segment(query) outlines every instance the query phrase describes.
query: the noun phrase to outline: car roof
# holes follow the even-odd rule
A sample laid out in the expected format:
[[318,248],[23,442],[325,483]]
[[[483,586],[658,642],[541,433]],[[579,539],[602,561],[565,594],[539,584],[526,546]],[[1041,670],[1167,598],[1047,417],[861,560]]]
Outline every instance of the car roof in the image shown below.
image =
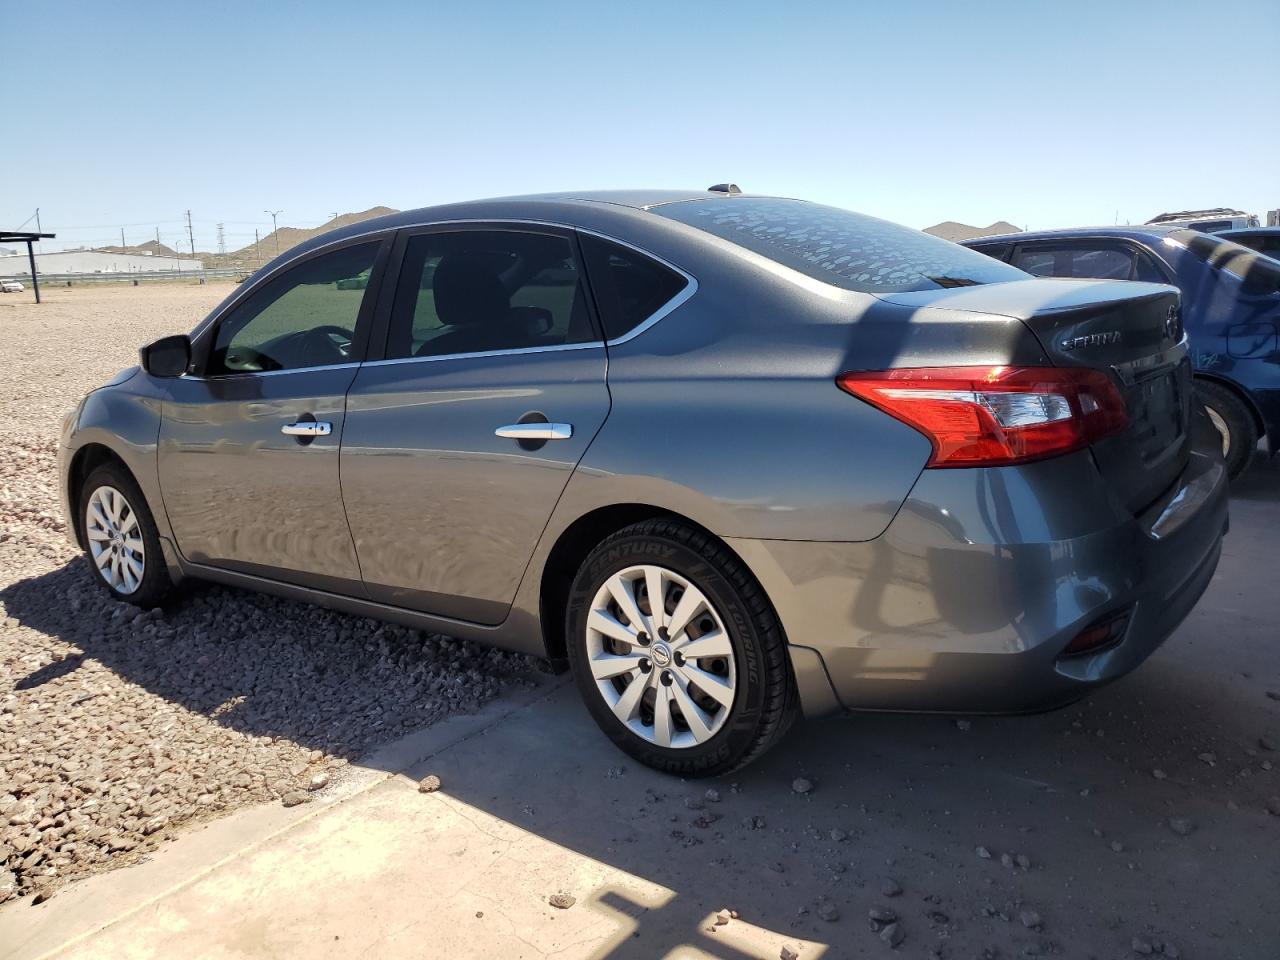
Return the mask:
[[1216,232],[1215,235],[1224,237],[1247,236],[1280,236],[1280,227],[1273,226],[1271,227],[1261,227],[1239,228]]
[[656,221],[674,228],[679,226],[666,218],[648,217],[647,211],[666,204],[745,197],[750,195],[719,190],[624,189],[614,190],[567,191],[538,194],[506,196],[466,201],[412,209],[357,222],[316,236],[286,251],[278,259],[281,263],[300,257],[317,248],[350,238],[397,228],[453,221],[542,221],[576,228],[595,229],[612,226],[622,227],[623,222],[639,217],[650,222]]
[[972,238],[960,242],[965,245],[981,244],[991,242],[1014,242],[1020,240],[1066,239],[1095,237],[1138,238],[1161,238],[1176,233],[1185,231],[1189,228],[1185,224],[1145,225],[1083,227],[1021,232]]

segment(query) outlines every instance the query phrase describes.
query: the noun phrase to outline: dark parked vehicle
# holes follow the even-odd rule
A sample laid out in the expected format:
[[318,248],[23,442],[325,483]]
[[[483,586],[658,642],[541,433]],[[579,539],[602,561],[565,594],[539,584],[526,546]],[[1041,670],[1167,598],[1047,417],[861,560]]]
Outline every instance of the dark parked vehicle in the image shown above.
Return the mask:
[[1227,520],[1226,480],[1216,436],[1192,396],[1176,290],[1166,285],[1039,279],[962,247],[866,216],[798,201],[740,195],[724,191],[572,194],[474,202],[401,213],[337,230],[286,252],[233,292],[190,336],[170,336],[142,349],[142,363],[89,395],[64,423],[58,463],[69,528],[99,581],[123,601],[153,606],[184,576],[223,581],[567,662],[592,716],[617,744],[644,763],[684,776],[725,773],[775,744],[796,715],[850,709],[1019,712],[1065,704],[1138,666],[1188,614],[1214,573]]
[[1280,261],[1280,227],[1257,227],[1247,229],[1229,230],[1218,233],[1217,236],[1249,248]]
[[1236,477],[1251,463],[1259,437],[1265,437],[1273,455],[1280,446],[1280,263],[1219,236],[1182,228],[1149,226],[1096,228],[1034,232],[965,241],[966,245],[1037,276],[1117,279],[1170,283],[1182,289],[1182,320],[1188,336],[1197,392],[1219,434],[1230,475]]

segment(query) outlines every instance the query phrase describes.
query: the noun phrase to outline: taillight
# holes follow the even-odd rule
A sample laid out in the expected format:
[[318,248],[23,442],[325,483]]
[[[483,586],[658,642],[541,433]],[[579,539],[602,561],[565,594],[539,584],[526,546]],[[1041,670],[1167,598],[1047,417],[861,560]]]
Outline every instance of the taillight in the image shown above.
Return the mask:
[[874,372],[851,372],[837,376],[837,385],[923,433],[934,444],[928,467],[961,467],[1007,465],[1048,458],[1076,450],[1124,429],[1129,421],[1123,398],[1110,378],[1099,370],[1077,367],[966,367],[905,368]]

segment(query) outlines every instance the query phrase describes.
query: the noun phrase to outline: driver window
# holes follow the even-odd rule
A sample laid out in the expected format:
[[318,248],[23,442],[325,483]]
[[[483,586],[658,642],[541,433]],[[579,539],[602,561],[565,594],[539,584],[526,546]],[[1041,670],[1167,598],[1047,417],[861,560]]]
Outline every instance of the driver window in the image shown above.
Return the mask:
[[319,256],[288,270],[237,306],[219,325],[206,373],[210,375],[266,372],[325,366],[354,361],[352,346],[361,306],[380,242],[371,242],[352,246]]

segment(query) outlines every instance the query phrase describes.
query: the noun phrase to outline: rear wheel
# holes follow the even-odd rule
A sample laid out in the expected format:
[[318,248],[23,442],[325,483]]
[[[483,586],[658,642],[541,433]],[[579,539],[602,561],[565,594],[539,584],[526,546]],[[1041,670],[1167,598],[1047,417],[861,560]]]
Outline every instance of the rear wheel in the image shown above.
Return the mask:
[[681,776],[708,776],[726,773],[744,765],[776,742],[788,729],[796,714],[796,694],[780,625],[762,589],[738,559],[714,537],[677,521],[653,520],[633,525],[607,538],[588,556],[571,587],[567,616],[570,661],[579,690],[598,725],[623,750],[646,765]]
[[1195,387],[1197,395],[1222,442],[1222,451],[1230,479],[1234,479],[1244,472],[1251,460],[1258,441],[1257,431],[1251,412],[1233,391],[1212,381],[1196,380]]
[[173,588],[161,550],[156,525],[140,489],[126,470],[109,462],[92,471],[80,491],[80,514],[87,556],[95,578],[118,599],[143,607],[153,607],[162,602]]

